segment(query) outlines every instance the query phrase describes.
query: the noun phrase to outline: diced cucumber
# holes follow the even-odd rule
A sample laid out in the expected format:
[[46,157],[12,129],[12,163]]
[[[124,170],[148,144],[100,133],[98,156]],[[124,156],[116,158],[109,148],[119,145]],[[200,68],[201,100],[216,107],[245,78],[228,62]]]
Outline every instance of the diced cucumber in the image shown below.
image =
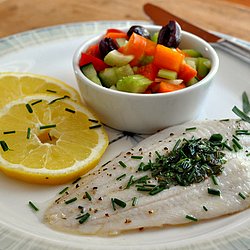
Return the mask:
[[117,76],[114,68],[107,68],[103,70],[104,71],[99,72],[99,78],[101,79],[102,85],[108,88],[112,87],[111,86],[116,84],[118,80],[118,77]]
[[190,86],[196,84],[199,80],[195,77],[194,77],[185,84],[188,86]]
[[126,92],[139,93],[144,93],[147,88],[152,82],[152,81],[142,75],[136,74],[135,75],[127,76],[120,79],[116,84],[117,90]]
[[99,76],[103,85],[104,86],[109,88],[117,83],[118,80],[125,76],[132,75],[134,74],[134,72],[130,65],[129,64],[119,67],[115,67],[107,68],[99,73]]
[[131,62],[134,58],[134,56],[132,55],[125,55],[116,50],[111,50],[104,58],[104,62],[110,66],[123,66]]
[[203,57],[199,57],[198,59],[197,68],[197,72],[198,76],[202,78],[206,76],[210,70],[211,68],[211,61],[208,59]]
[[85,65],[80,68],[83,74],[90,80],[98,84],[98,85],[102,85],[100,80],[97,74],[97,72],[94,67],[92,63],[90,63]]
[[197,68],[198,58],[191,57],[187,57],[184,59],[187,64],[196,70]]
[[164,69],[160,69],[158,72],[157,76],[159,77],[168,79],[173,80],[177,79],[177,72],[175,71]]
[[182,51],[184,52],[191,57],[197,57],[195,58],[199,57],[202,57],[202,55],[199,51],[192,49],[183,49]]
[[143,66],[144,65],[146,65],[152,62],[154,58],[153,56],[149,56],[146,55],[142,56],[142,57],[139,62],[139,64]]
[[124,46],[127,42],[128,41],[124,38],[116,38],[116,41],[119,47],[120,47]]
[[155,32],[151,38],[152,41],[156,43],[157,43],[159,32]]

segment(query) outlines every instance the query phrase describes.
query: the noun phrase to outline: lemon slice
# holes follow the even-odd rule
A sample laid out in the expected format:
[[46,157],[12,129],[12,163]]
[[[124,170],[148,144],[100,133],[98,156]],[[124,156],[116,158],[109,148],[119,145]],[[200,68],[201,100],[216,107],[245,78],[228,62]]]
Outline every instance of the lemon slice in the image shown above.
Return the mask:
[[34,74],[28,73],[3,72],[5,73],[0,73],[0,109],[6,104],[11,101],[15,100],[28,95],[39,94],[37,93],[56,94],[62,96],[70,96],[72,100],[81,101],[80,97],[77,91],[68,85],[61,81],[51,77]]
[[59,184],[72,180],[85,173],[95,166],[104,152],[108,144],[108,138],[104,129],[98,121],[94,114],[84,106],[66,97],[58,97],[57,95],[39,94],[24,97],[8,103],[0,111],[0,168],[6,175],[32,183],[53,184]]

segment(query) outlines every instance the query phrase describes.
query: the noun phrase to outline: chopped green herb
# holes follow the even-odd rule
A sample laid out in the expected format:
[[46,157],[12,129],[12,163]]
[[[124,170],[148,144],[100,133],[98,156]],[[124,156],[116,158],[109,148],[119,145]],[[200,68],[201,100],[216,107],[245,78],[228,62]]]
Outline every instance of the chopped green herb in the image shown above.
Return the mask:
[[234,151],[233,150],[227,143],[228,142],[224,142],[223,141],[222,146],[226,148],[230,151]]
[[28,104],[25,105],[29,113],[33,113],[33,111],[32,107]]
[[72,113],[75,113],[77,111],[67,108],[65,108],[65,111]]
[[246,92],[244,91],[242,95],[243,110],[244,113],[247,114],[250,112],[250,106],[249,99]]
[[185,131],[190,131],[198,129],[195,127],[190,127],[185,129],[187,130]]
[[4,151],[8,151],[9,149],[9,148],[6,142],[4,141],[0,141],[1,146],[3,150]]
[[57,93],[57,91],[48,89],[45,91],[53,93]]
[[57,98],[51,101],[49,104],[53,104],[54,102],[68,98],[71,98],[69,96],[65,95],[65,96]]
[[73,181],[72,184],[74,184],[78,182],[80,179],[81,181],[81,177],[79,177]]
[[246,154],[247,157],[250,156],[250,152]]
[[115,211],[116,209],[114,201],[114,198],[111,198],[111,202],[113,210]]
[[93,200],[92,199],[92,198],[88,192],[85,192],[85,194],[89,201]]
[[27,134],[26,138],[29,139],[30,139],[31,132],[31,128],[28,128],[27,130]]
[[89,127],[89,129],[94,129],[102,127],[102,125],[100,124],[96,125],[94,125]]
[[233,138],[238,141],[240,141],[240,139],[235,135],[233,135]]
[[207,189],[209,194],[220,196],[221,194],[220,190],[211,188],[209,188]]
[[131,188],[130,187],[133,183],[134,181],[133,180],[134,176],[132,175],[131,175],[127,184],[126,188],[125,189]]
[[136,206],[138,203],[138,198],[137,197],[133,197],[132,202],[132,206]]
[[205,211],[208,211],[207,207],[204,205],[203,208]]
[[233,145],[235,145],[239,150],[243,149],[243,148],[238,141],[234,138],[232,139]]
[[214,184],[215,185],[219,185],[217,177],[215,175],[211,175],[211,178]]
[[142,159],[144,157],[142,156],[138,156],[132,155],[131,158],[134,159]]
[[238,108],[235,106],[234,106],[232,110],[233,112],[243,120],[249,123],[250,123],[250,118],[247,114],[243,112]]
[[56,127],[56,124],[50,124],[52,125],[48,125],[40,126],[41,131],[43,129],[53,128]]
[[126,168],[128,166],[122,161],[117,162],[124,168]]
[[149,193],[150,195],[154,195],[164,190],[165,188],[166,187],[157,186],[153,188]]
[[79,220],[79,223],[82,224],[87,221],[87,219],[91,216],[89,215],[91,214],[87,213],[83,215],[82,215]]
[[223,140],[223,136],[220,134],[213,134],[213,136],[212,134],[209,140],[209,141],[214,142],[221,142]]
[[30,104],[33,106],[41,102],[42,102],[42,100],[38,100],[32,103]]
[[178,148],[181,142],[181,139],[177,140],[177,141],[175,145],[172,150],[172,151],[176,151]]
[[11,131],[4,131],[3,134],[12,134],[17,132],[13,130]]
[[246,199],[246,195],[244,193],[240,192],[238,195],[243,199],[245,200]]
[[119,199],[115,198],[113,200],[114,203],[123,208],[127,207],[126,206],[126,203],[123,201]]
[[39,211],[39,208],[31,201],[29,201],[29,206],[35,211]]
[[67,191],[69,187],[66,187],[60,191],[59,194],[64,194],[62,193],[66,192],[66,189]]
[[124,174],[120,175],[120,176],[116,178],[116,180],[120,180],[126,176],[126,174]]
[[195,222],[199,220],[195,217],[191,215],[186,215],[186,218],[190,220],[195,221]]
[[250,130],[236,130],[235,133],[236,131],[236,135],[250,135]]
[[144,191],[148,192],[152,191],[153,188],[152,187],[138,186],[137,189],[137,191]]
[[89,119],[87,120],[94,123],[98,123],[100,121],[93,119]]
[[75,202],[77,199],[77,197],[75,197],[69,200],[67,200],[66,199],[65,204],[69,204]]

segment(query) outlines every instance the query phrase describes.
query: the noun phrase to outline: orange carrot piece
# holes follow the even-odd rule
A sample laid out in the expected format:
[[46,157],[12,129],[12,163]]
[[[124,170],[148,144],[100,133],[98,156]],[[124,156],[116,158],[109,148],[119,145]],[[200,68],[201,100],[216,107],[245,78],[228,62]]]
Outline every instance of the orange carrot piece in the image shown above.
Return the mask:
[[109,32],[103,37],[108,37],[114,39],[119,38],[123,38],[127,39],[127,34],[123,32]]
[[163,82],[165,81],[159,83],[158,93],[161,93],[170,92],[182,89],[186,87],[184,83],[182,83],[178,85],[172,84],[173,83]]
[[178,72],[181,65],[183,61],[184,57],[184,55],[176,50],[169,48],[160,44],[158,44],[155,49],[154,64],[160,68],[162,68],[172,70]]
[[180,69],[178,73],[178,77],[179,79],[183,79],[185,83],[186,83],[192,79],[193,77],[197,76],[197,71],[188,64],[184,62],[183,62],[180,67]]

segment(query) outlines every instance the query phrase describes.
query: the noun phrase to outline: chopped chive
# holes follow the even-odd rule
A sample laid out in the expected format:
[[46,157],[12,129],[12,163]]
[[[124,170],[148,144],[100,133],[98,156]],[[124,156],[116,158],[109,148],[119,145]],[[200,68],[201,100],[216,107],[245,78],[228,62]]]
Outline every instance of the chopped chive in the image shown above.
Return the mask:
[[27,130],[27,134],[26,138],[29,139],[30,139],[31,129],[32,128],[28,128]]
[[89,119],[87,120],[94,123],[98,123],[100,121],[93,119]]
[[123,208],[127,207],[126,206],[126,203],[123,201],[119,199],[115,198],[113,200],[114,203]]
[[205,211],[208,211],[207,207],[204,205],[203,208]]
[[211,175],[211,178],[214,184],[215,185],[219,185],[217,177],[215,175]]
[[42,100],[38,100],[32,103],[30,104],[33,106],[41,102],[42,102]]
[[221,134],[212,134],[209,140],[209,141],[213,142],[217,142],[217,143],[222,141],[223,137]]
[[33,113],[33,111],[32,107],[28,104],[25,105],[29,113]]
[[243,149],[243,148],[238,141],[234,138],[233,137],[232,141],[235,146],[239,149]]
[[250,152],[246,154],[247,157],[250,156]]
[[232,110],[233,112],[243,120],[249,123],[250,123],[250,117],[246,114],[240,110],[240,109],[235,106],[234,106]]
[[126,168],[128,166],[122,161],[117,162],[124,168]]
[[1,146],[3,150],[4,151],[8,151],[9,149],[9,148],[6,142],[4,141],[0,141]]
[[219,120],[223,122],[224,121],[229,121],[231,119],[225,118],[227,119],[223,119]]
[[241,192],[238,193],[238,194],[241,198],[245,200],[246,199],[246,195]]
[[221,193],[220,190],[211,188],[209,188],[207,189],[209,194],[220,196]]
[[186,217],[184,218],[186,218],[193,221],[197,221],[199,220],[195,217],[191,215],[186,215]]
[[138,186],[137,189],[137,191],[144,191],[149,192],[153,190],[153,188],[152,187]]
[[133,179],[134,177],[135,176],[131,175],[127,184],[126,188],[125,189],[131,188],[129,187],[134,183]]
[[88,192],[85,192],[85,194],[89,201],[93,200],[92,199],[92,198]]
[[65,111],[72,113],[75,113],[77,111],[67,108],[65,108]]
[[238,152],[238,148],[235,144],[231,145],[233,146],[233,150],[236,152]]
[[54,102],[68,98],[70,98],[70,97],[66,95],[62,97],[60,97],[55,99],[50,102],[49,103],[49,104],[53,104]]
[[132,202],[132,206],[136,206],[138,203],[138,198],[137,197],[133,197]]
[[230,151],[233,151],[233,149],[225,142],[221,145],[224,145],[222,146],[226,148]]
[[3,134],[12,134],[17,132],[14,130],[10,131],[4,131]]
[[158,151],[155,151],[155,155],[156,154],[158,158],[161,158],[161,156]]
[[57,91],[48,89],[45,91],[53,93],[57,93]]
[[116,209],[114,201],[114,198],[111,198],[111,202],[113,210],[115,211]]
[[233,138],[238,141],[240,141],[240,139],[235,135],[233,135]]
[[236,130],[235,133],[236,131],[236,135],[250,135],[250,130]]
[[122,174],[122,175],[116,178],[116,180],[120,180],[126,176],[126,174]]
[[190,127],[185,129],[187,130],[185,131],[190,131],[198,129],[195,127]]
[[164,187],[157,186],[153,188],[149,193],[151,195],[155,195],[164,190]]
[[41,131],[43,129],[52,128],[56,127],[56,124],[50,124],[52,125],[48,125],[40,126]]
[[98,125],[94,125],[89,127],[89,129],[92,129],[99,128],[103,125],[99,124]]
[[249,111],[250,113],[250,105],[248,97],[246,92],[244,91],[242,95],[243,110],[243,111],[246,115]]
[[134,155],[130,157],[133,159],[142,159],[144,157],[142,156],[136,156]]
[[181,139],[177,140],[177,141],[175,145],[172,150],[172,151],[176,151],[179,146],[180,142],[181,144]]
[[87,219],[91,216],[89,215],[91,214],[87,213],[82,216],[81,217],[79,221],[80,224],[82,224],[87,221]]
[[73,181],[72,184],[74,184],[78,182],[81,178],[82,177],[79,177]]
[[135,181],[133,182],[140,183],[147,183],[145,182],[149,179],[148,175],[146,175],[141,177]]
[[39,211],[38,207],[31,201],[29,201],[29,204],[32,209],[36,211]]
[[70,187],[66,187],[60,191],[59,194],[64,194],[62,193],[66,192],[66,190]]
[[75,197],[69,200],[67,200],[66,199],[65,204],[69,204],[75,202],[77,199],[77,197]]

